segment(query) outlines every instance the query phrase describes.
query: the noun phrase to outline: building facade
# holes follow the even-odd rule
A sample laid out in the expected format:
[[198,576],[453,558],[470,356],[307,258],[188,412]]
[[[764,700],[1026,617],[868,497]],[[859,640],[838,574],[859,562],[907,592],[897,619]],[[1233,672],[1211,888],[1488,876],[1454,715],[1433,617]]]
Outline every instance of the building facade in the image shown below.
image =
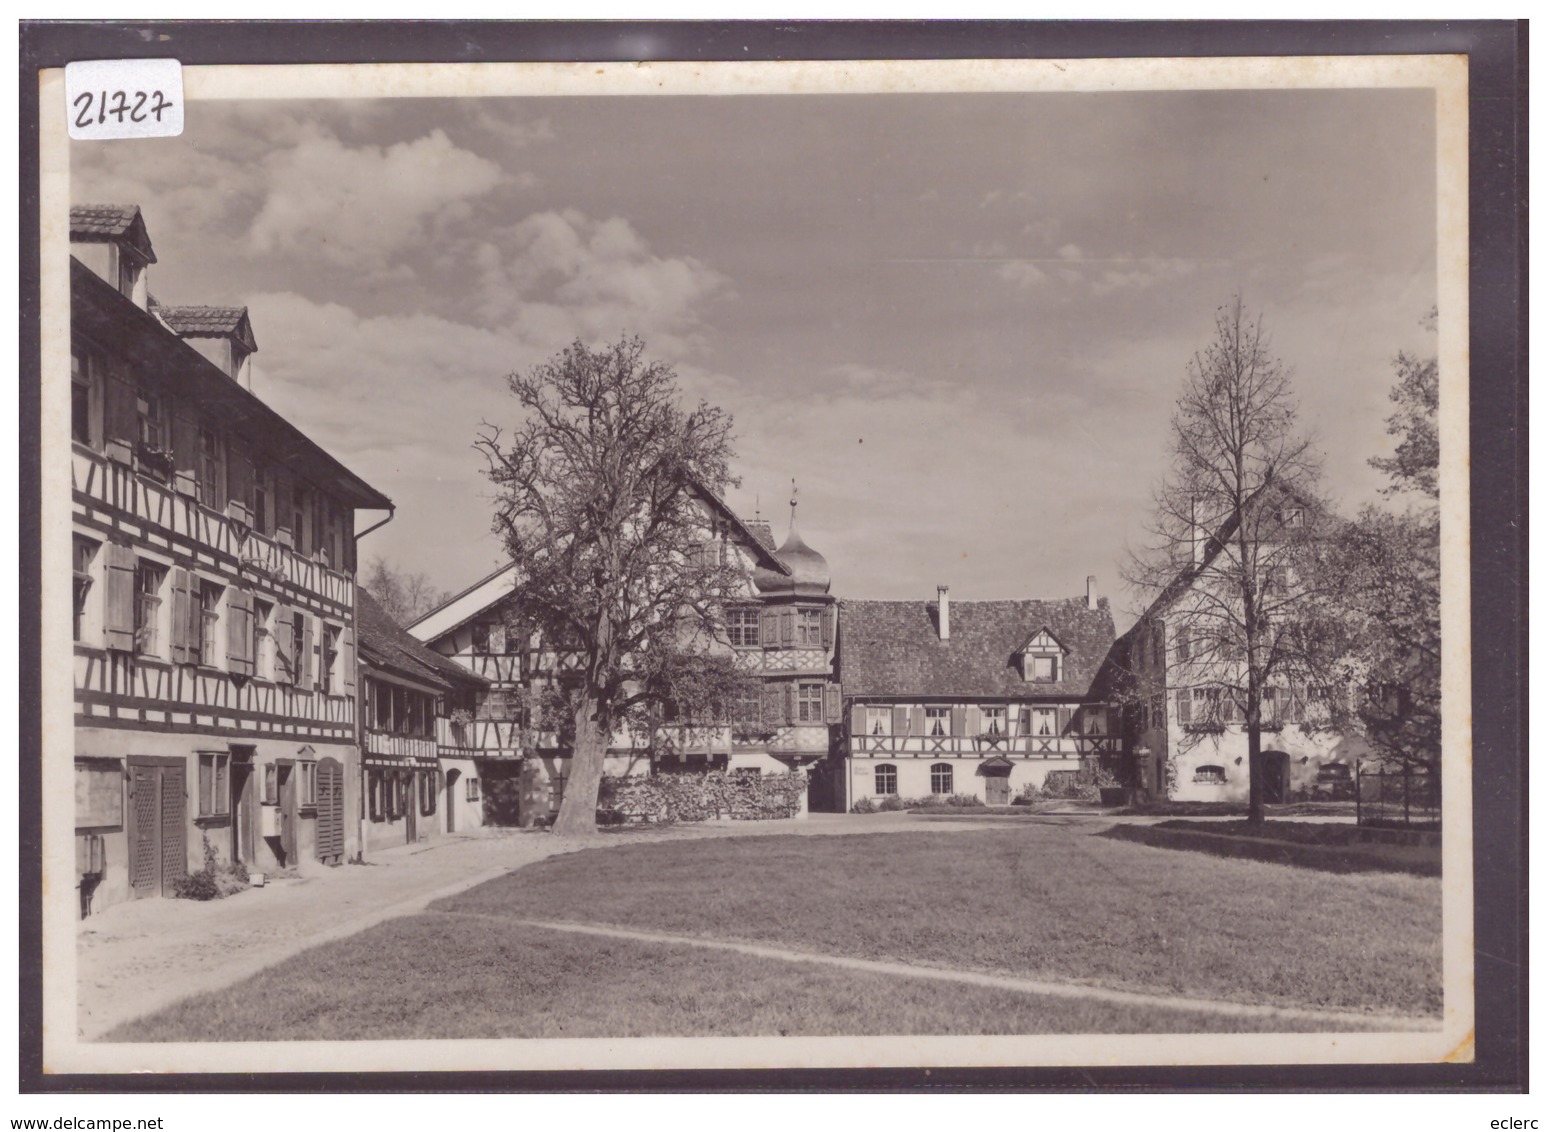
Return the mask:
[[169,895],[176,880],[212,854],[265,871],[338,863],[358,850],[355,828],[358,771],[355,657],[355,510],[391,508],[389,502],[257,398],[244,383],[256,342],[244,308],[162,306],[149,293],[146,271],[156,258],[138,207],[84,206],[71,209],[71,452],[77,877],[83,913],[134,897]]
[[1050,784],[1050,775],[1079,775],[1122,755],[1117,712],[1095,692],[1095,681],[1114,640],[1114,625],[1107,600],[1096,597],[1089,582],[1087,597],[1052,601],[952,601],[947,586],[939,587],[936,602],[841,601],[836,662],[846,708],[843,725],[836,735],[831,808],[848,810],[859,801],[966,794],[992,805],[1009,804],[1018,794]]

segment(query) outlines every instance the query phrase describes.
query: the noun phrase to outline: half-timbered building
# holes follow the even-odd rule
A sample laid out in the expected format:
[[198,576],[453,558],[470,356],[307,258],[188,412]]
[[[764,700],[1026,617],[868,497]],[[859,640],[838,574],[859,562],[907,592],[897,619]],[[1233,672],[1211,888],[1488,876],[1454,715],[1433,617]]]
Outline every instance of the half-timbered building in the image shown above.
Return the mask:
[[1096,597],[1089,580],[1087,597],[1062,600],[952,601],[947,586],[938,587],[938,601],[841,601],[836,665],[847,710],[842,732],[837,736],[832,805],[846,809],[863,799],[970,794],[989,804],[1007,804],[1024,789],[1045,787],[1051,774],[1075,775],[1119,754],[1116,712],[1093,694],[1093,683],[1115,638],[1108,600]]
[[455,749],[447,751],[441,743],[450,733],[450,713],[489,685],[485,679],[435,652],[398,625],[367,590],[361,589],[358,596],[362,787],[365,814],[363,844],[367,851],[426,840],[439,834],[476,829],[482,825],[477,776]]
[[245,309],[159,306],[148,292],[146,269],[157,260],[138,207],[83,206],[71,209],[71,476],[72,494],[75,823],[82,912],[132,897],[170,894],[174,881],[213,852],[263,871],[340,862],[356,850],[357,761],[355,655],[355,510],[388,509],[392,504],[263,402],[244,384],[256,342]]

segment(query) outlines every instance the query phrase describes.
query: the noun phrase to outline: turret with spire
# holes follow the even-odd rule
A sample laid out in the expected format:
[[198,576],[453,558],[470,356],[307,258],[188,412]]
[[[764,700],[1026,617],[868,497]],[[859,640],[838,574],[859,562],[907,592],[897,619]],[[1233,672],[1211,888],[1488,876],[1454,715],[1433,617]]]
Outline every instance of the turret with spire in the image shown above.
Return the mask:
[[796,515],[798,504],[798,486],[793,478],[790,502],[790,521],[788,533],[784,543],[773,553],[790,570],[787,576],[762,567],[754,571],[754,586],[766,597],[788,596],[809,597],[827,597],[831,586],[831,573],[825,558],[802,540],[797,530]]

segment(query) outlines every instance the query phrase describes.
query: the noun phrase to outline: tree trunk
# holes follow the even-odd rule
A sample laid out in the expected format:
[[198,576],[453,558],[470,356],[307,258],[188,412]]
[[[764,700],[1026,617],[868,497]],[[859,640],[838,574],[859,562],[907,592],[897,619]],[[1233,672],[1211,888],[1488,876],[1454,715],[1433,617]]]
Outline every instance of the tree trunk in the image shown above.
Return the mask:
[[1254,825],[1262,825],[1265,819],[1263,770],[1261,755],[1261,733],[1259,721],[1255,718],[1249,722],[1247,729],[1248,748],[1249,792],[1248,823]]
[[607,747],[610,738],[596,720],[595,701],[589,696],[580,696],[574,712],[574,738],[569,773],[553,833],[559,836],[580,836],[594,833],[596,829],[595,815]]

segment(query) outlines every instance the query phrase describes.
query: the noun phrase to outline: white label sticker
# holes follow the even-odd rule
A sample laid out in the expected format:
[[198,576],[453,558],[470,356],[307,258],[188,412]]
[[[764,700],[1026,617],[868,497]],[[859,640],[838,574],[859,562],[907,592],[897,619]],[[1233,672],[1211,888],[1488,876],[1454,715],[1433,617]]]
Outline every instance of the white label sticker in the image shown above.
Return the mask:
[[72,62],[65,66],[65,83],[70,137],[85,140],[180,136],[184,123],[183,87],[180,62],[175,59],[127,59]]

